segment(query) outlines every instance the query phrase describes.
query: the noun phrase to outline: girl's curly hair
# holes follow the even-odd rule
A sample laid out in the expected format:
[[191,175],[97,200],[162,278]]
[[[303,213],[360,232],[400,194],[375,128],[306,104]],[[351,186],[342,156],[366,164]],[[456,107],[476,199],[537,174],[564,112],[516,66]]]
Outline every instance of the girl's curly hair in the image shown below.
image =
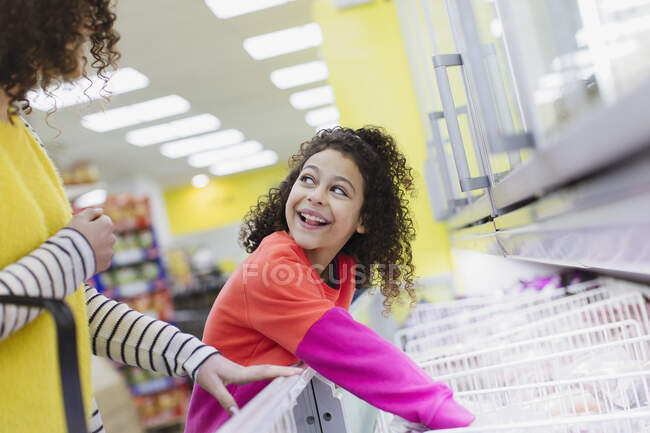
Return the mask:
[[22,109],[29,113],[30,107],[25,94],[39,85],[44,90],[71,77],[79,68],[79,56],[77,50],[84,40],[81,29],[88,29],[91,43],[90,52],[93,58],[91,66],[98,70],[98,76],[106,81],[107,77],[103,73],[110,66],[114,66],[121,55],[114,49],[120,37],[113,27],[116,17],[111,10],[110,0],[0,0],[0,30],[0,87],[10,97],[9,110]]
[[247,252],[252,253],[266,236],[274,232],[288,229],[285,213],[285,207],[289,194],[305,163],[310,157],[326,149],[334,149],[353,159],[362,174],[365,184],[363,204],[361,210],[361,220],[366,230],[365,234],[355,233],[341,250],[358,261],[357,280],[367,283],[361,289],[376,283],[385,297],[383,304],[388,312],[403,288],[414,301],[412,251],[410,243],[415,237],[415,230],[408,206],[408,198],[413,195],[414,182],[411,168],[397,146],[393,138],[380,128],[368,126],[356,130],[340,127],[322,130],[309,141],[302,143],[299,151],[289,159],[290,173],[278,187],[271,188],[268,194],[261,197],[246,215],[240,230],[239,240]]

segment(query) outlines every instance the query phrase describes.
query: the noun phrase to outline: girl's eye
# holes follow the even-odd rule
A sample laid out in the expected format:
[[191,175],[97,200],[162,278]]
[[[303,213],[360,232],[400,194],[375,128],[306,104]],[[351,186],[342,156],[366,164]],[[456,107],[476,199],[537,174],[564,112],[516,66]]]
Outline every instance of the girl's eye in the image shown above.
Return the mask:
[[304,175],[300,177],[301,182],[303,182],[309,184],[313,184],[315,183],[312,177],[311,177],[307,175]]
[[343,188],[336,186],[332,188],[332,192],[333,190],[336,194],[340,194],[346,196],[347,196],[347,194]]

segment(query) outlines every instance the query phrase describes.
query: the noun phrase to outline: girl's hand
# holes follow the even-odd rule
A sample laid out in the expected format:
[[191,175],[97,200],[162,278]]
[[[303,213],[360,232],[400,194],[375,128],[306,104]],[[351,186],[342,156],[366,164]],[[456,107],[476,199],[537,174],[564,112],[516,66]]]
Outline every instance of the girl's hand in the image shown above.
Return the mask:
[[263,365],[244,367],[227,359],[220,354],[209,357],[200,368],[196,379],[198,384],[204,389],[212,394],[218,401],[223,408],[232,414],[238,412],[238,406],[231,394],[227,391],[226,386],[230,384],[242,385],[252,382],[266,380],[281,376],[290,376],[302,373],[304,371],[302,368],[277,366],[271,365]]

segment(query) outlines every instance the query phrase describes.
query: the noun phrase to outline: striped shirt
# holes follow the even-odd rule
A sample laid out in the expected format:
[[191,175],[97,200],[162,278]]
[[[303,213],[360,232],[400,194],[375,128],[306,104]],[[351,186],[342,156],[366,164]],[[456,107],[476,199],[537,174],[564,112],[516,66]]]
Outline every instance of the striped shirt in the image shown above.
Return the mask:
[[[97,292],[95,288],[85,287],[85,294],[92,352],[97,355],[140,368],[172,376],[188,376],[195,380],[200,367],[210,356],[218,353],[213,347],[203,344],[198,338],[184,333],[168,323],[154,319],[130,308],[125,304],[108,298]],[[65,227],[30,254],[0,270],[0,295],[14,295],[62,299],[71,294],[85,281],[95,273],[95,262],[93,249],[83,235],[76,230]],[[31,307],[21,307],[0,304],[0,341],[22,328],[40,314],[40,309]],[[104,432],[101,419],[93,398],[92,416],[88,423],[90,432]]]

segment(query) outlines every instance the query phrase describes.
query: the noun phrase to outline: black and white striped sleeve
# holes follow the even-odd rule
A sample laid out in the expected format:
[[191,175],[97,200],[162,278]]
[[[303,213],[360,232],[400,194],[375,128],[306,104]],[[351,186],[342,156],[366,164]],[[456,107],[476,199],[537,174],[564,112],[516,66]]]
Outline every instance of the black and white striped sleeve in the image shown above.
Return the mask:
[[[0,295],[10,295],[62,299],[71,294],[80,286],[83,281],[91,277],[95,271],[95,260],[92,248],[84,236],[77,230],[65,227],[38,248],[16,262],[9,265],[0,270]],[[8,304],[0,304],[0,340],[4,339],[24,326],[40,314],[40,308],[19,307]]]
[[211,356],[219,353],[216,349],[203,343],[197,338],[189,334],[183,333],[176,327],[163,321],[152,318],[132,309],[125,304],[106,297],[89,286],[86,290],[86,300],[92,350],[95,355],[104,356],[116,361],[171,376],[190,376],[194,381],[200,366]]

